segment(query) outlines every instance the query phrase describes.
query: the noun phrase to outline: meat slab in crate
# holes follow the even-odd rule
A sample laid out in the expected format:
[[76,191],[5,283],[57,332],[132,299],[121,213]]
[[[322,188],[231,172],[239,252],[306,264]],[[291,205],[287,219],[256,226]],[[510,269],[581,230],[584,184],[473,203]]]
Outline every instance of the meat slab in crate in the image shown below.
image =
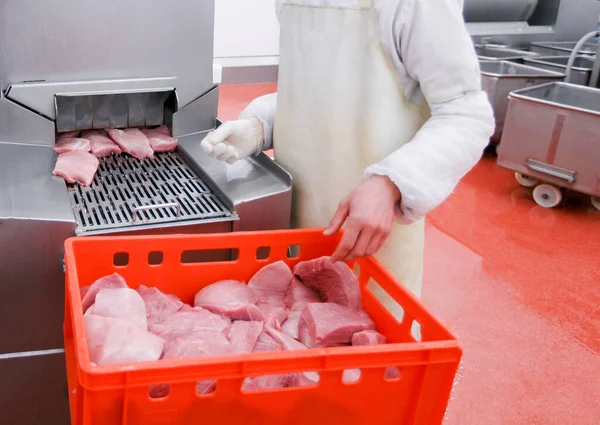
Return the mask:
[[[328,348],[296,349],[238,354],[213,355],[208,357],[176,359],[98,366],[91,363],[85,321],[81,296],[86,287],[102,277],[118,272],[131,289],[153,287],[165,294],[173,294],[187,305],[194,305],[196,294],[208,295],[202,290],[217,282],[231,280],[249,283],[249,287],[256,288],[259,271],[270,274],[283,263],[300,275],[299,263],[330,256],[340,241],[340,235],[326,238],[320,230],[287,230],[218,234],[157,236],[95,236],[68,239],[66,246],[67,283],[65,329],[65,340],[72,421],[72,425],[141,425],[156,424],[195,425],[199,422],[214,425],[306,425],[401,425],[438,425],[442,423],[462,351],[457,339],[373,258],[360,259],[355,264],[362,309],[373,321],[360,328],[371,329],[372,322],[389,344],[361,346],[358,336],[356,345]],[[237,260],[213,262],[184,262],[187,252],[226,249],[237,250]],[[248,380],[277,378],[282,376],[303,376],[313,383],[307,386],[270,387],[247,385]],[[402,318],[398,320],[370,290],[378,286],[405,311]],[[159,264],[149,264],[149,252],[161,252],[164,261]],[[115,266],[116,254],[126,253],[130,260],[126,266]],[[257,259],[257,252],[265,247],[270,251],[267,259]],[[290,246],[298,247],[300,254],[292,259],[289,253]],[[423,337],[414,337],[412,331],[418,323]],[[274,336],[286,336],[273,331]]]
[[183,160],[177,152],[156,154],[154,158],[141,160],[125,155],[112,156],[101,159],[97,173],[90,187],[84,187],[78,184],[67,185],[78,226],[77,233],[93,234],[108,231],[123,230],[144,224],[160,224],[178,221],[229,218],[233,215],[209,188]]

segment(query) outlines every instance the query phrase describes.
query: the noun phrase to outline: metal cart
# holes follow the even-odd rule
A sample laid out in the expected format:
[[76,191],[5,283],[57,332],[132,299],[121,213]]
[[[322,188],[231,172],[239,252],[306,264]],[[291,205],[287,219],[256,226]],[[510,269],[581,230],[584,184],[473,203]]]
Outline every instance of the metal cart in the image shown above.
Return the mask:
[[534,87],[518,90],[509,95],[509,105],[501,144],[498,149],[498,164],[516,172],[517,182],[526,187],[532,187],[534,199],[538,205],[547,208],[557,207],[562,199],[562,189],[568,189],[591,196],[593,206],[600,211],[600,90],[566,83],[550,83]]
[[566,74],[537,68],[507,61],[480,61],[482,88],[487,94],[492,105],[494,112],[496,123],[496,129],[494,134],[490,140],[494,143],[500,142],[508,106],[508,97],[509,93],[515,90],[551,82],[564,80]]

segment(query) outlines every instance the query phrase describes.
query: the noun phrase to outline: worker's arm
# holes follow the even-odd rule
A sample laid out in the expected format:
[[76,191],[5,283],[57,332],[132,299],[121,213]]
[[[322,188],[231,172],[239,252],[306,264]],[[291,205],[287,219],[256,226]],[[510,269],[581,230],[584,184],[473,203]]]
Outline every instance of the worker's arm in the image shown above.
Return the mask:
[[452,192],[461,178],[477,163],[494,130],[493,112],[486,95],[481,90],[479,66],[470,37],[464,25],[459,2],[455,0],[405,0],[397,16],[397,33],[399,37],[399,54],[408,74],[418,82],[431,110],[431,117],[411,141],[379,163],[366,169],[366,176],[376,175],[387,176],[400,189],[403,220],[410,222],[421,218],[444,201]]
[[277,100],[277,93],[262,96],[251,102],[242,112],[239,117],[239,119],[250,119],[254,117],[259,119],[263,126],[264,143],[262,149],[267,150],[271,149],[273,145],[273,132]]

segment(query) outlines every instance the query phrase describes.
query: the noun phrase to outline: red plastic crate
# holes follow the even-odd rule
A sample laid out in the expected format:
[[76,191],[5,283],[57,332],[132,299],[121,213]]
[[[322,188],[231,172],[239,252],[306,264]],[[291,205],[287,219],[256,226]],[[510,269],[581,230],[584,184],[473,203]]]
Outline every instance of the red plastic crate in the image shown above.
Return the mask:
[[[275,425],[359,425],[441,424],[462,353],[457,339],[436,319],[373,258],[360,259],[353,265],[359,276],[365,309],[391,343],[383,346],[316,349],[297,352],[260,353],[198,359],[161,361],[117,366],[94,367],[90,364],[79,289],[108,274],[119,272],[134,289],[140,284],[159,287],[163,292],[177,294],[184,302],[191,303],[196,292],[206,285],[222,279],[247,280],[267,263],[284,259],[292,268],[297,262],[332,254],[340,236],[325,238],[319,229],[209,235],[71,238],[66,243],[66,297],[65,342],[72,421],[72,425],[234,425],[238,424]],[[317,386],[244,393],[241,388],[245,377],[316,370],[321,375]],[[369,285],[379,284],[404,310],[402,322],[395,319],[371,293]],[[231,261],[187,263],[198,252],[237,249],[237,259]],[[217,379],[216,391],[209,395],[196,395],[196,382]],[[342,372],[347,369],[361,369],[361,380],[352,384],[342,383]],[[149,387],[169,384],[169,394],[163,399],[150,399]],[[402,373],[399,379],[390,382],[384,378],[387,366],[397,366]],[[410,334],[415,322],[420,325],[423,341],[418,343]],[[288,258],[289,246],[301,246],[299,258]],[[126,266],[115,266],[116,256],[119,264],[128,256]],[[269,258],[259,260],[265,253],[264,247],[269,247]]]

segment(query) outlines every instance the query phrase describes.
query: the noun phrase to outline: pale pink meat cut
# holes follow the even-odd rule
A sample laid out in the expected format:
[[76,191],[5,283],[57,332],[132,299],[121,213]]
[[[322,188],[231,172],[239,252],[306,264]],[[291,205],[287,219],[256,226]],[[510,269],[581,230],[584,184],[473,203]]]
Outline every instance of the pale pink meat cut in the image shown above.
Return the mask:
[[97,365],[114,365],[159,360],[163,351],[164,343],[162,339],[130,323],[119,319],[103,317],[95,315],[86,315],[84,319],[89,352],[91,362]]
[[260,302],[259,302],[257,306],[262,316],[262,320],[264,321],[265,327],[272,327],[280,330],[282,325],[286,320],[288,316],[288,312],[282,307]]
[[379,345],[386,344],[386,337],[378,332],[373,330],[365,330],[367,331],[358,332],[353,335],[351,341],[353,346],[364,346]]
[[161,130],[157,129],[144,129],[143,132],[146,136],[154,152],[160,153],[161,152],[172,152],[177,148],[178,144],[178,140],[165,133]]
[[151,332],[161,337],[168,343],[176,339],[195,332],[214,331],[226,334],[231,324],[230,320],[208,311],[201,308],[195,308],[190,311],[183,309],[168,317],[159,323],[150,324],[149,328]]
[[[165,353],[162,359],[178,359],[195,358],[226,355],[232,353],[230,344],[226,337],[221,332],[215,331],[199,331],[175,339],[169,344]],[[211,380],[206,381],[201,381],[196,384],[196,392],[199,394],[209,394],[215,391],[217,381]]]
[[[285,374],[276,374],[272,375],[268,375],[251,377],[245,379],[241,389],[244,391],[252,391],[285,388],[287,385],[289,380],[289,376]],[[263,331],[259,336],[253,352],[269,352],[278,351],[282,349],[281,345],[266,331]]]
[[232,352],[239,353],[249,353],[253,352],[259,336],[263,330],[263,323],[259,321],[235,321],[230,328],[228,337],[231,347]]
[[105,288],[100,290],[96,296],[94,305],[90,310],[93,308],[92,314],[104,317],[110,317],[123,320],[136,326],[143,330],[147,331],[148,327],[145,304],[141,296],[135,290],[128,288]]
[[127,284],[124,278],[117,273],[102,277],[94,282],[85,292],[81,290],[83,312],[86,312],[94,303],[96,297],[100,290],[108,288],[128,288]]
[[321,300],[319,296],[316,292],[304,285],[301,281],[294,277],[290,284],[290,285],[285,296],[285,304],[288,309],[297,310],[301,310],[307,303],[320,302]]
[[107,129],[107,132],[111,139],[121,148],[122,152],[126,153],[139,159],[152,158],[154,157],[154,152],[147,138],[141,130],[136,128],[129,128],[124,130],[116,129]]
[[[272,338],[279,343],[282,348],[286,351],[306,350],[308,347],[295,339],[283,333],[271,328],[267,328],[267,331]],[[287,382],[286,386],[307,386],[316,384],[319,380],[319,374],[315,372],[304,372],[300,373],[295,373],[287,375]]]
[[281,329],[283,333],[295,339],[299,339],[299,326],[300,318],[302,311],[300,310],[293,310],[288,313],[288,318],[283,324]]
[[121,148],[109,137],[105,131],[101,130],[97,130],[93,131],[84,132],[82,136],[90,141],[91,153],[97,157],[100,158],[112,155],[118,155],[122,153]]
[[85,138],[62,138],[54,145],[53,149],[57,154],[61,154],[73,151],[78,151],[89,152],[91,149],[90,141]]
[[259,336],[255,345],[254,352],[268,352],[277,351],[281,349],[280,344],[271,336],[264,330]]
[[59,141],[69,138],[75,138],[79,137],[80,133],[79,129],[75,131],[68,132],[62,133],[58,133],[56,137],[56,140]]
[[328,347],[344,345],[350,343],[354,334],[366,330],[372,330],[376,329],[375,323],[371,319],[365,312],[346,307],[333,303],[312,303],[306,305],[302,312],[299,325],[299,337],[300,341],[309,347]]
[[171,341],[163,357],[165,359],[199,358],[200,357],[226,355],[232,352],[229,342],[222,332],[214,331],[201,331],[178,337]]
[[[352,346],[368,346],[386,344],[387,340],[385,336],[373,330],[369,330],[355,333],[352,338]],[[400,378],[400,372],[398,368],[394,366],[391,366],[386,368],[385,375],[385,379],[392,380]]]
[[258,301],[258,296],[245,284],[237,281],[227,280],[212,284],[204,288],[195,295],[194,306],[200,307],[212,312],[234,320],[262,320],[262,315],[256,304]]
[[297,265],[294,270],[294,274],[308,287],[316,291],[320,296],[323,301],[337,304],[359,310],[362,306],[360,289],[357,277],[349,267],[349,266],[342,262],[333,263],[330,257],[322,257],[315,260],[302,262]]
[[161,125],[161,126],[151,129],[146,129],[149,130],[154,131],[164,135],[171,136],[172,135],[170,130],[169,129],[166,125]]
[[89,186],[93,180],[99,165],[98,159],[93,155],[88,152],[75,150],[58,155],[53,174],[62,178],[68,183],[72,183],[73,184],[78,182],[84,186]]
[[278,306],[285,306],[284,300],[293,277],[292,273],[288,265],[282,261],[278,261],[264,267],[255,274],[250,280],[248,285],[259,298],[260,302]]
[[166,295],[157,288],[153,287],[152,288],[140,285],[137,291],[144,301],[146,309],[146,316],[149,324],[159,323],[179,311],[183,307],[183,303],[176,297],[172,295]]

